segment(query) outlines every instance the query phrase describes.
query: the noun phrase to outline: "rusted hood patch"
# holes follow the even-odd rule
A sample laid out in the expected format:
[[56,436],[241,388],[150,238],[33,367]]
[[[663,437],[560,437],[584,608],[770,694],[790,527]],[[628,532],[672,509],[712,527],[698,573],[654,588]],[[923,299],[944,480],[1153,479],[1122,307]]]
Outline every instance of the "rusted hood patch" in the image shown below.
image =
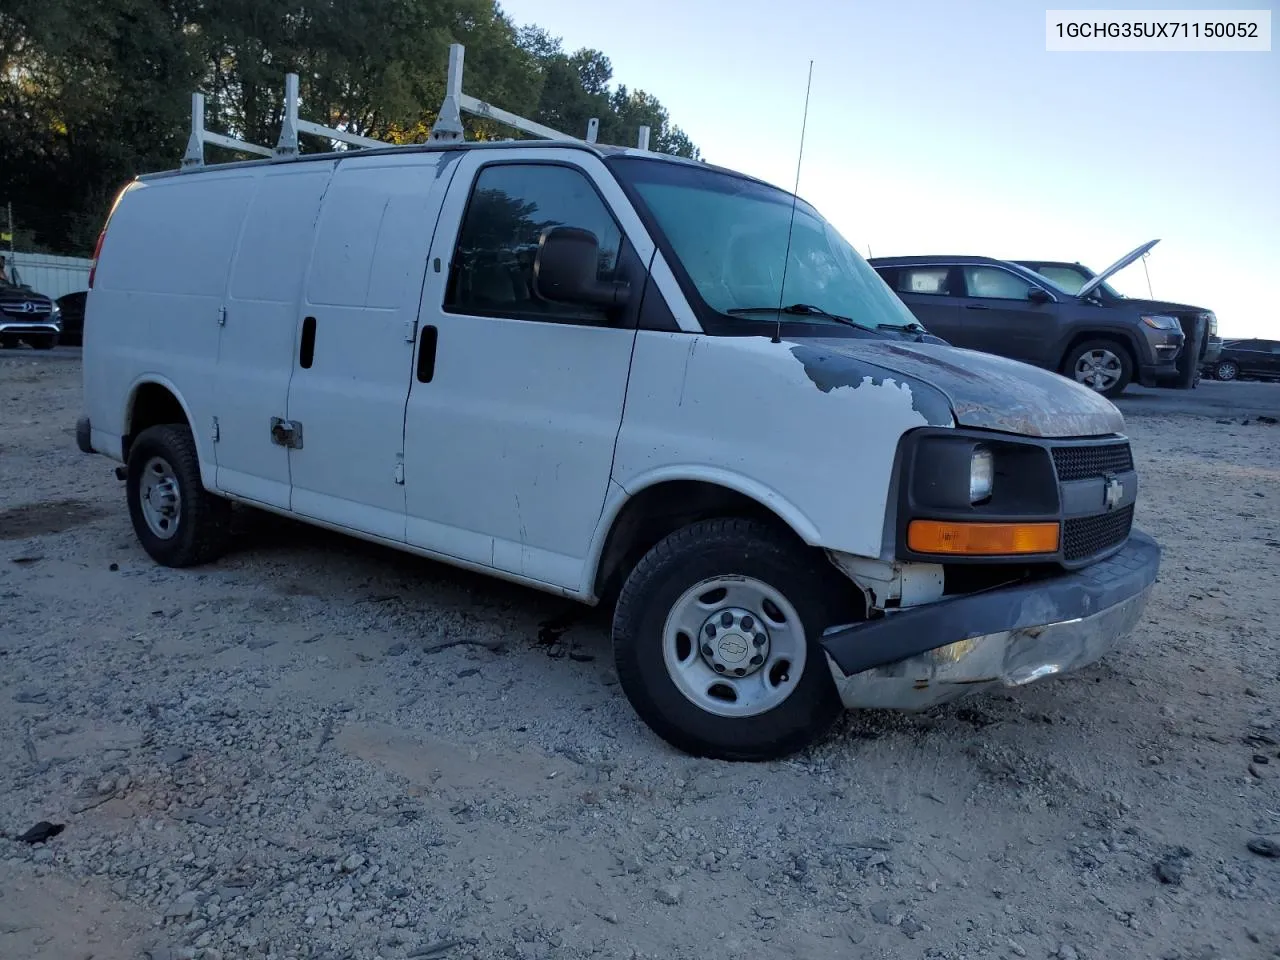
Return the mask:
[[[959,425],[1038,437],[1099,436],[1123,431],[1123,416],[1115,405],[1088,388],[1049,371],[999,356],[937,344],[882,340],[808,339],[792,343],[790,348],[812,382],[824,393],[841,386],[859,388],[869,376],[874,385],[887,379],[904,381],[911,389],[915,408],[933,425],[950,425],[952,416]],[[945,415],[939,407],[940,400],[946,407]]]

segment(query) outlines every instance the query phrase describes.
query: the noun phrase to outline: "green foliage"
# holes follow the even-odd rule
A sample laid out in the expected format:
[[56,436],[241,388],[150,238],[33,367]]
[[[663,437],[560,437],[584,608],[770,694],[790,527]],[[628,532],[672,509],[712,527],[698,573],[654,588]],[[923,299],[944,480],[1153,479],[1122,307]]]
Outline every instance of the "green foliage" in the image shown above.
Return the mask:
[[[258,143],[273,144],[279,131],[284,73],[299,73],[302,116],[325,125],[392,142],[425,141],[443,97],[449,43],[466,44],[466,92],[575,135],[584,135],[591,117],[600,119],[600,142],[634,145],[640,125],[651,127],[650,148],[696,158],[697,150],[654,97],[613,84],[609,58],[594,49],[565,53],[559,40],[537,26],[517,27],[493,0],[96,0],[6,0],[0,12],[0,202],[11,200],[17,220],[42,248],[83,255],[90,251],[112,197],[134,174],[177,166],[188,135],[191,90],[205,92],[207,127]],[[469,138],[519,136],[488,120],[466,117]],[[330,149],[317,138],[303,137],[302,150]],[[232,159],[211,146],[208,159]]]

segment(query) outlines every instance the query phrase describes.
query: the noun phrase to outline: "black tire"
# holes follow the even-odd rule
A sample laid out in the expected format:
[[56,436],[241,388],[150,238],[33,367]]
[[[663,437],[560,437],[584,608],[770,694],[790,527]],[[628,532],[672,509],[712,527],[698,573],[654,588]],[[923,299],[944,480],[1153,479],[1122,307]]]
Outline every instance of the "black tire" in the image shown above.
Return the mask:
[[[733,761],[762,761],[790,755],[824,738],[843,708],[818,638],[832,621],[831,579],[841,575],[774,528],[753,520],[731,518],[701,521],[681,529],[662,540],[645,555],[624,582],[614,614],[613,635],[615,662],[621,687],[638,715],[656,734],[676,748],[693,755]],[[723,717],[700,707],[679,690],[664,663],[663,632],[669,611],[685,591],[707,578],[738,575],[756,578],[781,593],[800,616],[806,639],[805,665],[789,696],[764,713],[740,718]]]
[[[134,440],[129,453],[126,478],[126,498],[135,533],[146,552],[158,563],[171,567],[188,567],[213,562],[225,551],[230,532],[231,506],[228,501],[206,491],[201,480],[197,452],[190,429],[184,425],[169,424],[149,427]],[[152,531],[143,510],[141,489],[147,465],[158,459],[169,467],[180,495],[175,522],[176,531],[166,538]]]
[[16,348],[18,345],[18,341],[13,338],[6,338],[0,338],[0,349],[7,349]]
[[33,336],[26,338],[28,343],[33,349],[42,350],[51,350],[59,343],[59,336],[55,335]]
[[[1134,371],[1133,362],[1127,346],[1119,341],[1106,338],[1098,338],[1086,341],[1073,348],[1064,360],[1062,367],[1062,374],[1095,390],[1103,396],[1112,399],[1119,396],[1132,381]],[[1077,379],[1076,368],[1083,355],[1096,351],[1106,351],[1118,358],[1120,366],[1119,378],[1108,388],[1098,389]]]
[[1214,367],[1214,378],[1220,381],[1232,381],[1237,379],[1239,375],[1239,369],[1237,364],[1233,361],[1221,361]]

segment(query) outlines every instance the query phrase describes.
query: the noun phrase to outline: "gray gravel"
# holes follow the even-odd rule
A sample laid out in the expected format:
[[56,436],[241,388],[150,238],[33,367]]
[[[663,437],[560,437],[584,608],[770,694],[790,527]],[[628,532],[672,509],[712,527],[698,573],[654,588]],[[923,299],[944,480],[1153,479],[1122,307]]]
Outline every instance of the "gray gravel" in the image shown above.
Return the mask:
[[[832,740],[790,761],[746,766],[695,760],[670,751],[637,720],[616,687],[603,617],[589,613],[543,628],[573,610],[556,599],[275,519],[244,512],[235,552],[209,568],[179,572],[156,567],[135,543],[110,462],[76,452],[72,427],[81,402],[78,364],[0,353],[0,832],[0,957],[28,960],[170,958],[739,958],[1128,958],[1280,958],[1280,647],[1276,623],[1280,551],[1280,427],[1194,419],[1130,419],[1144,486],[1139,521],[1166,545],[1165,567],[1150,614],[1126,649],[1084,674],[914,715],[850,715]],[[66,829],[41,845],[13,840],[43,819]]]

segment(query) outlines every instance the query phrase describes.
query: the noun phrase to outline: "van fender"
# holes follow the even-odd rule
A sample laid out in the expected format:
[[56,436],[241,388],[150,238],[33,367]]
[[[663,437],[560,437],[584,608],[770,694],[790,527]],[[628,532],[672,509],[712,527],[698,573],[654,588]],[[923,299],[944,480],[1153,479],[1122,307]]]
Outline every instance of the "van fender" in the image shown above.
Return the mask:
[[805,513],[775,490],[749,477],[719,468],[698,464],[673,464],[654,469],[627,480],[625,485],[615,478],[611,478],[601,515],[588,550],[579,597],[593,596],[595,582],[608,538],[621,512],[628,502],[648,488],[670,481],[696,481],[722,487],[749,498],[772,512],[809,546],[821,545],[821,536],[816,526]]
[[198,430],[195,418],[187,401],[180,390],[169,378],[155,372],[147,372],[139,375],[132,381],[126,393],[126,402],[119,421],[124,425],[121,441],[132,432],[132,413],[137,394],[141,387],[152,384],[163,387],[173,395],[182,409],[192,433],[197,452],[202,484],[211,492],[216,491],[216,465],[211,458],[207,446],[209,439]]

